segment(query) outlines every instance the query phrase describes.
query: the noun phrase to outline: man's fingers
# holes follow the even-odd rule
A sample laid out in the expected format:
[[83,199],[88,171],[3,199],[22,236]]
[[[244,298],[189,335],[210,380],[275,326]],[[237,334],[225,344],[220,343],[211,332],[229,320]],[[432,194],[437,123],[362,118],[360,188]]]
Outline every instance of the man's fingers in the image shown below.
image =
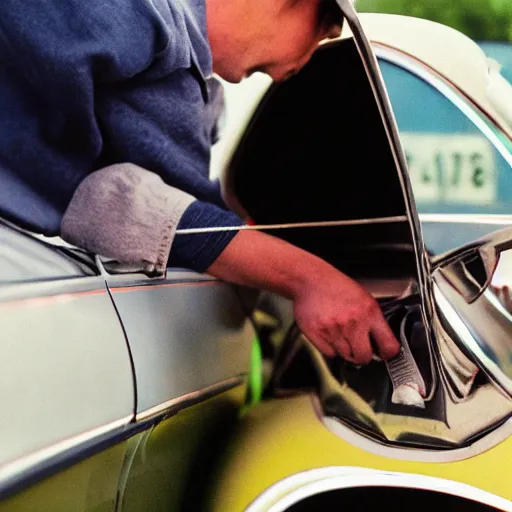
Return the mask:
[[325,341],[319,336],[313,335],[305,335],[314,346],[323,354],[329,357],[336,357],[336,352],[335,348]]
[[363,365],[370,363],[373,357],[373,352],[370,340],[369,333],[365,329],[362,328],[354,330],[349,340],[350,345],[352,353],[352,362]]
[[391,329],[383,317],[381,317],[376,320],[372,326],[370,333],[377,348],[379,355],[382,359],[387,360],[397,355],[400,350],[400,344],[394,335]]
[[348,342],[344,337],[340,336],[335,342],[334,346],[335,346],[336,350],[341,357],[346,360],[350,362],[354,362],[354,360],[351,348]]

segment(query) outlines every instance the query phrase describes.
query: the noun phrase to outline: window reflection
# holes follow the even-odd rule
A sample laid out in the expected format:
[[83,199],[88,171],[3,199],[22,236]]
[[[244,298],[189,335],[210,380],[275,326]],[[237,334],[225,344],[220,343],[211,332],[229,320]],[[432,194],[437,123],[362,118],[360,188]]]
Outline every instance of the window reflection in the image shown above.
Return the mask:
[[[430,84],[405,69],[380,59],[380,65],[396,118],[407,159],[410,178],[419,214],[493,214],[512,215],[512,168],[487,137],[457,106]],[[478,225],[474,223],[442,224],[434,223],[423,226],[425,243],[430,253],[437,254],[450,250],[499,229],[494,224]]]
[[492,278],[491,285],[489,290],[504,308],[508,313],[512,314],[512,250],[508,250],[500,253],[498,264]]

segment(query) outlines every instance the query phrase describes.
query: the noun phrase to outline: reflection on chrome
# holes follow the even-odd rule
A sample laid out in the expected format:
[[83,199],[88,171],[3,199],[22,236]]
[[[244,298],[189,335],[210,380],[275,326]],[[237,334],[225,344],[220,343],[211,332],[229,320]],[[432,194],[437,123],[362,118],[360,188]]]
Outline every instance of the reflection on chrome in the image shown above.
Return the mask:
[[[277,388],[282,391],[296,387],[306,368],[312,375],[320,398],[324,424],[338,435],[333,425],[337,422],[356,433],[378,443],[374,447],[388,445],[397,449],[458,451],[471,445],[499,429],[512,415],[512,300],[510,296],[512,281],[512,250],[508,249],[512,235],[512,229],[496,233],[459,251],[437,259],[431,274],[432,309],[429,321],[433,342],[429,341],[421,312],[421,305],[417,287],[410,288],[400,297],[381,299],[381,306],[389,324],[402,344],[404,353],[398,363],[385,364],[376,359],[366,366],[357,367],[338,358],[326,359],[298,333],[286,367],[282,372]],[[410,387],[408,396],[396,392],[398,386]],[[481,450],[488,449],[490,443],[483,443]]]

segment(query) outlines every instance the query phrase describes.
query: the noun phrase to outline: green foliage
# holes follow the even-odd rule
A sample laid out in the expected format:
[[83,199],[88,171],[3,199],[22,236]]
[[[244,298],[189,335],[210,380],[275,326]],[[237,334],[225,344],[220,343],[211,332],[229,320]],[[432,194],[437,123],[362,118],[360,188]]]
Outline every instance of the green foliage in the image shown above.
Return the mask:
[[476,41],[512,41],[512,0],[356,0],[357,10],[361,12],[381,12],[419,17],[439,22],[452,27],[464,33]]

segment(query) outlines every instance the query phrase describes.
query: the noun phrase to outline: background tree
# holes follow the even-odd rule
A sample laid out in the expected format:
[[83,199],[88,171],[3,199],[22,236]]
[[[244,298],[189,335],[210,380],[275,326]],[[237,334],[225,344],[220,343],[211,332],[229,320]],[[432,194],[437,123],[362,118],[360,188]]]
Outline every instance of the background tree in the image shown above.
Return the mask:
[[512,0],[381,0],[357,0],[356,5],[358,10],[362,12],[381,12],[406,15],[423,18],[439,22],[452,27],[464,33],[476,41],[507,41],[512,42]]

